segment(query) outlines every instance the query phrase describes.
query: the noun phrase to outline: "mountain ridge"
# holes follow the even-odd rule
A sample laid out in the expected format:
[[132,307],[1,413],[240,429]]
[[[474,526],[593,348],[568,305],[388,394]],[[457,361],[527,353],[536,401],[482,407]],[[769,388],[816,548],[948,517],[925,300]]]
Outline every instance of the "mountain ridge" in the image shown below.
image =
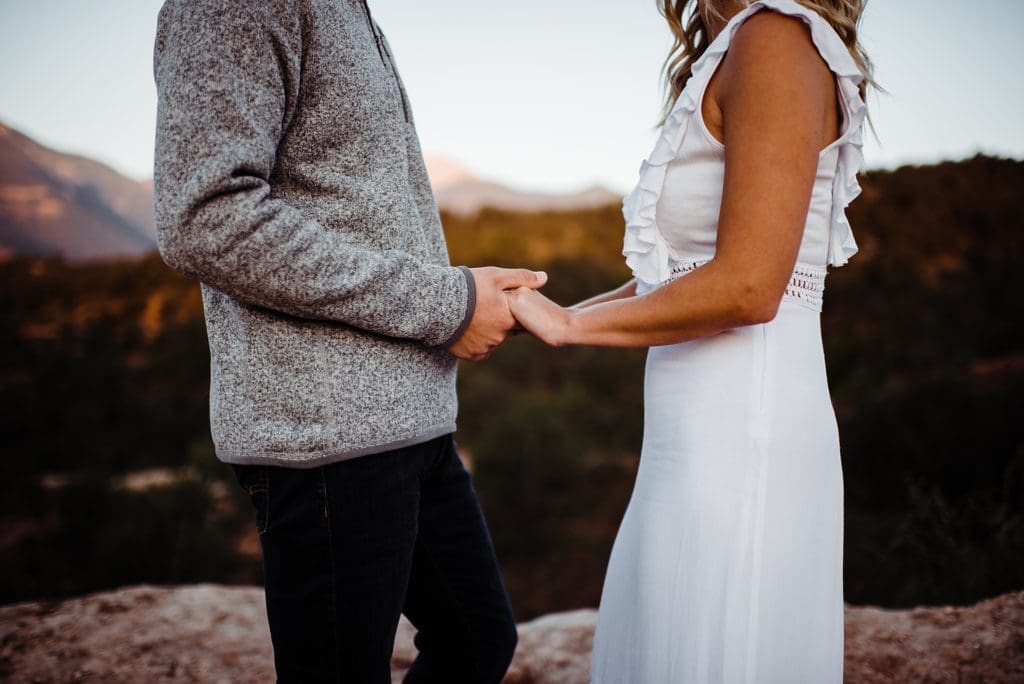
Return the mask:
[[[0,258],[57,255],[74,261],[138,256],[156,250],[152,179],[136,181],[91,158],[50,148],[0,121]],[[585,210],[621,202],[621,196],[598,185],[570,193],[546,193],[520,190],[479,177],[457,162],[437,155],[426,160],[439,211],[462,217],[473,217],[486,208],[521,213]]]
[[152,251],[156,245],[152,206],[152,189],[147,183],[131,180],[102,163],[80,155],[63,153],[44,146],[7,125],[0,123],[0,252],[8,256],[23,254],[37,255],[56,254],[75,260],[135,256]]
[[592,209],[621,202],[623,196],[599,185],[592,185],[574,192],[554,193],[521,190],[490,180],[478,177],[459,163],[437,155],[428,155],[425,160],[439,210],[464,217],[474,216],[484,209],[495,209],[512,212],[531,213],[546,211],[568,211]]

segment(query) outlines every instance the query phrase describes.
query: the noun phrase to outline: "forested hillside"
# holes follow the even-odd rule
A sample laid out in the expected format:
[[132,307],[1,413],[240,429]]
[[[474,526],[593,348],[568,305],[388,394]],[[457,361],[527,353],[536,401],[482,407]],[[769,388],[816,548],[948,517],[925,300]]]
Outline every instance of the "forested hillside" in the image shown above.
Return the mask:
[[[827,277],[823,323],[830,384],[841,431],[846,489],[846,594],[850,602],[902,606],[920,603],[963,603],[1024,587],[1024,401],[1024,322],[1022,318],[1024,235],[1019,204],[1024,188],[1024,162],[978,157],[961,162],[868,173],[850,215],[862,251]],[[53,260],[14,260],[0,265],[0,405],[7,428],[5,456],[0,465],[0,601],[73,594],[135,582],[257,581],[260,573],[245,502],[226,467],[214,460],[207,425],[208,354],[197,285],[169,271],[155,256],[136,261],[76,266]],[[525,336],[512,340],[485,363],[462,366],[459,444],[470,459],[519,619],[577,606],[596,606],[608,552],[631,488],[640,446],[643,352],[578,348],[551,350]],[[565,213],[519,214],[485,210],[475,217],[444,216],[453,263],[542,267],[552,276],[547,293],[566,304],[623,281],[621,213],[614,207]]]

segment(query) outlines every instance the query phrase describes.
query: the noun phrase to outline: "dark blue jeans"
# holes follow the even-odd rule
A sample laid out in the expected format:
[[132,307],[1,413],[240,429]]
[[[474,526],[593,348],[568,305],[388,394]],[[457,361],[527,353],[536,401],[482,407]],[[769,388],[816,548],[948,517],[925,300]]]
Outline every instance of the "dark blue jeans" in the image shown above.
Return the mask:
[[422,444],[309,469],[248,465],[234,465],[239,482],[249,493],[255,508],[264,564],[267,608],[279,683],[351,682],[356,684],[390,682],[390,660],[399,617],[403,612],[417,629],[415,641],[419,653],[404,682],[463,682],[481,684],[500,682],[516,649],[516,628],[486,525],[468,475],[458,458],[450,434]]

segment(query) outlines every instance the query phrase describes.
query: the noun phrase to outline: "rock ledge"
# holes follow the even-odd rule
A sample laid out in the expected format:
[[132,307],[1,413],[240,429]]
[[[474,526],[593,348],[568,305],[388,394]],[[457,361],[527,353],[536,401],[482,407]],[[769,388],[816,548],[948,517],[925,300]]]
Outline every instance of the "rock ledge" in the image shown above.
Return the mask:
[[[0,607],[0,680],[24,682],[273,682],[273,671],[262,589],[205,584],[172,588],[139,586],[58,602],[33,602]],[[970,606],[889,610],[867,607],[847,607],[846,682],[1024,682],[1024,592],[1016,592]],[[520,625],[520,644],[506,684],[585,684],[596,614],[592,609],[548,615]],[[412,626],[402,620],[392,664],[396,682],[415,656]]]

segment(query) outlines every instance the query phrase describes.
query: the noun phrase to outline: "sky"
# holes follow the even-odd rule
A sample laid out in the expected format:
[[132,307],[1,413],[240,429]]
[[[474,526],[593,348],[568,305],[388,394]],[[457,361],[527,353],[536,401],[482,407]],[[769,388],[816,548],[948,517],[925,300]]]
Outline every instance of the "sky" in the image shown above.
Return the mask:
[[[388,37],[410,96],[425,154],[452,158],[480,176],[523,189],[564,193],[597,183],[624,193],[634,184],[639,163],[651,151],[662,95],[659,67],[670,45],[669,33],[652,0],[370,0],[370,7]],[[862,24],[862,38],[876,66],[876,77],[889,93],[868,98],[878,138],[866,134],[865,161],[869,169],[964,158],[979,152],[1024,159],[1024,42],[1018,34],[1024,22],[1024,0],[869,0]],[[53,148],[89,155],[136,179],[151,177],[156,97],[152,76],[152,43],[160,0],[0,0],[0,120]]]

